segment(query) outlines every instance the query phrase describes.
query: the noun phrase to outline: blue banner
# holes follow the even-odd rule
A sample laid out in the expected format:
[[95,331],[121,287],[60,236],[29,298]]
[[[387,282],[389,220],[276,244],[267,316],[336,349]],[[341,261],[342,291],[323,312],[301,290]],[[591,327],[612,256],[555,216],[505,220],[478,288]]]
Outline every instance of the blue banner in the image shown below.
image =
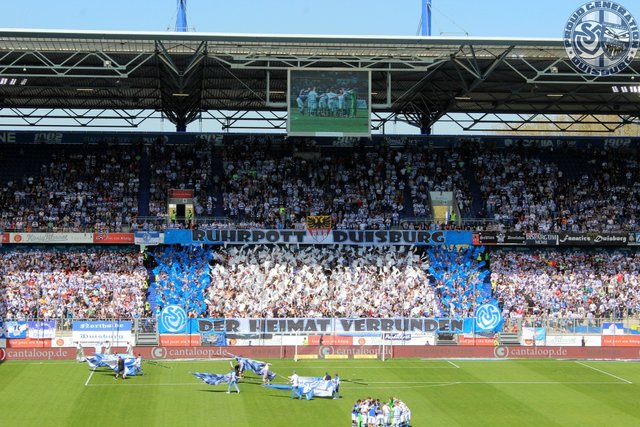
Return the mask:
[[160,334],[280,334],[333,334],[345,336],[381,336],[387,333],[401,332],[408,333],[466,333],[481,332],[476,328],[475,318],[459,318],[455,319],[445,318],[300,318],[237,318],[215,319],[208,318],[188,319],[185,310],[176,305],[165,308],[162,313],[166,315],[165,321],[160,318],[158,324]]
[[161,313],[158,325],[158,331],[162,334],[202,334],[202,343],[207,345],[226,346],[226,323],[225,319],[217,318],[188,318],[185,310],[180,305],[170,305],[164,309]]
[[164,231],[164,243],[168,245],[178,244],[185,245],[192,244],[191,234],[191,230],[183,230],[181,229],[177,230],[169,229]]
[[131,332],[132,328],[132,322],[123,320],[118,320],[114,321],[72,321],[72,332],[107,332],[126,331]]
[[189,322],[185,309],[179,305],[169,305],[163,309],[159,317],[158,326],[158,330],[160,334],[183,334],[187,333],[187,326]]
[[4,330],[5,338],[16,339],[27,338],[28,322],[24,321],[6,321],[4,324]]
[[484,304],[476,308],[475,315],[475,332],[485,333],[490,332],[498,332],[502,330],[503,318],[501,312],[498,306],[494,304]]
[[132,342],[132,322],[127,320],[116,320],[112,321],[72,321],[72,337],[73,341],[85,343],[115,343],[115,345],[125,345]]
[[52,320],[50,321],[28,321],[28,337],[36,339],[50,339],[55,338],[55,332],[56,322]]
[[467,245],[471,245],[473,232],[469,231],[413,230],[330,230],[324,233],[311,232],[307,230],[289,230],[257,229],[253,230],[219,229],[198,229],[194,230],[165,230],[164,243],[169,244],[192,245],[215,244],[236,244],[241,245],[250,244],[300,244],[304,245],[333,244],[339,244],[365,246],[386,246],[409,245],[414,246]]
[[162,244],[160,232],[156,231],[135,231],[134,234],[134,244],[141,245],[150,246]]

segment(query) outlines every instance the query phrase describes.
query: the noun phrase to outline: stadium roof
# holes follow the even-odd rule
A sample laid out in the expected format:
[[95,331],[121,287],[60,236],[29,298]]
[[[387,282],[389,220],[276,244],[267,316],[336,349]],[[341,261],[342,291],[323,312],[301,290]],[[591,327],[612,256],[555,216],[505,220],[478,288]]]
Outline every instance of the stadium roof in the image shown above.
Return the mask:
[[616,76],[600,77],[581,74],[570,64],[561,39],[438,37],[325,36],[194,33],[101,32],[0,29],[0,125],[50,126],[57,119],[71,120],[78,126],[137,126],[144,120],[160,113],[181,128],[199,118],[218,120],[224,127],[251,128],[266,127],[285,130],[286,126],[287,69],[340,68],[371,71],[374,126],[380,126],[390,120],[403,120],[428,131],[436,121],[453,117],[467,128],[477,130],[490,123],[507,124],[505,130],[516,131],[525,123],[549,120],[551,115],[571,115],[569,121],[590,121],[594,115],[612,115],[610,119],[597,118],[603,130],[610,130],[638,116],[640,58],[636,58],[629,68]]

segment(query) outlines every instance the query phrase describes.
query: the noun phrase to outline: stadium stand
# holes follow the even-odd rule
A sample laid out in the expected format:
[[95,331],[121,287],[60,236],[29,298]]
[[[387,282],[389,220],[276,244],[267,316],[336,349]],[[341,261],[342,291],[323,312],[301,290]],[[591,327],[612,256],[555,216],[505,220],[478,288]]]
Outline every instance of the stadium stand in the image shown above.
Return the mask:
[[[44,145],[32,150],[13,144],[0,145],[2,228],[6,231],[130,231],[168,227],[305,229],[307,214],[330,214],[335,229],[390,229],[404,226],[431,230],[468,224],[438,224],[430,214],[429,191],[453,191],[463,218],[486,221],[472,228],[537,232],[636,232],[640,202],[640,177],[637,149],[563,147],[557,151],[527,147],[497,148],[487,142],[465,143],[441,149],[426,146],[341,148],[315,146],[312,142],[296,145],[271,137],[239,136],[233,143],[220,148],[203,140],[194,145],[170,145],[159,139],[155,144],[115,145]],[[496,299],[506,318],[551,319],[596,319],[638,315],[639,308],[638,255],[632,250],[491,250],[481,262],[477,250],[466,252],[432,248],[318,247],[228,247],[211,248],[162,248],[155,252],[150,297],[145,290],[148,272],[141,264],[141,255],[129,249],[123,252],[85,250],[61,251],[39,247],[35,252],[3,248],[0,318],[88,318],[150,315],[170,303],[186,302],[191,317],[317,317],[472,316],[474,306]],[[196,224],[167,224],[166,199],[169,188],[195,189]]]
[[129,318],[142,315],[146,298],[147,272],[142,263],[142,254],[133,251],[84,249],[78,250],[39,250],[18,250],[4,251],[0,253],[0,272],[2,276],[2,285],[0,289],[0,318],[11,320],[37,319]]
[[[405,226],[438,230],[447,224],[434,218],[429,192],[453,191],[460,217],[447,225],[530,231],[637,231],[640,200],[640,175],[637,149],[564,148],[556,151],[526,148],[497,149],[488,143],[464,143],[447,148],[378,146],[347,149],[294,145],[272,138],[239,137],[235,142],[219,150],[205,140],[193,145],[172,145],[159,141],[153,144],[130,146],[110,145],[105,149],[89,145],[46,145],[33,150],[9,143],[0,147],[2,165],[0,200],[3,207],[1,225],[6,230],[29,231],[123,231],[143,229],[161,229],[167,226],[166,194],[169,188],[194,189],[195,221],[201,226],[233,228],[303,228],[306,215],[328,214],[337,229],[390,229]],[[186,224],[171,223],[170,227],[182,227]]]
[[0,205],[2,209],[3,228],[7,230],[26,231],[68,231],[121,231],[129,228],[138,211],[139,169],[138,164],[139,156],[136,152],[136,147],[111,145],[107,147],[72,145],[58,145],[31,147],[20,147],[5,145],[2,149],[6,164],[13,166],[4,168],[1,177]]

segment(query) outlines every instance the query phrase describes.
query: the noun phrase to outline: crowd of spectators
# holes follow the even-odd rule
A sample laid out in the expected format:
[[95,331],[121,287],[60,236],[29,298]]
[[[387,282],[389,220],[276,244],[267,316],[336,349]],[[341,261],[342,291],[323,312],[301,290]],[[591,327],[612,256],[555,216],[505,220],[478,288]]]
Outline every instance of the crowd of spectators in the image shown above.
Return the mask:
[[497,222],[512,224],[516,230],[522,230],[549,231],[552,227],[552,220],[557,211],[556,198],[556,190],[558,186],[558,167],[554,164],[546,163],[538,158],[525,156],[516,152],[489,151],[477,154],[472,161],[476,176],[476,180],[479,184],[487,215],[492,216]]
[[2,206],[2,222],[0,228],[25,232],[34,231],[65,232],[84,231],[121,231],[129,226],[138,213],[139,167],[139,156],[133,146],[112,146],[96,148],[70,146],[52,153],[47,162],[42,164],[38,172],[25,174],[19,179],[6,181],[0,190],[0,206]]
[[[424,257],[403,248],[392,250],[388,248],[322,248],[310,247],[299,249],[277,246],[272,248],[271,247],[232,247],[207,254],[201,253],[202,249],[188,249],[171,252],[171,257],[166,258],[166,251],[156,258],[160,265],[158,272],[170,272],[168,283],[182,283],[180,277],[184,275],[183,269],[169,267],[177,260],[192,256],[211,260],[205,269],[210,277],[210,286],[205,293],[194,297],[202,301],[190,301],[189,308],[205,305],[204,310],[197,314],[215,317],[393,317],[436,313],[439,308],[435,296],[434,288],[430,285],[427,271],[422,268]],[[181,293],[181,286],[176,286],[165,300],[176,300],[174,296]],[[194,265],[199,276],[201,267]],[[167,288],[165,284],[162,289],[163,295]]]
[[460,212],[465,213],[470,212],[471,202],[471,197],[468,179],[463,174],[466,165],[465,156],[463,150],[447,149],[436,149],[429,147],[408,147],[401,150],[394,151],[394,162],[401,178],[405,179],[410,189],[410,194],[413,205],[413,216],[417,218],[431,217],[431,203],[428,192],[453,192]]
[[303,224],[307,215],[330,215],[337,228],[346,229],[373,228],[384,229],[396,224],[404,208],[403,199],[404,181],[398,178],[395,166],[388,157],[389,153],[383,150],[336,152],[329,155],[318,152],[298,152],[292,151],[281,153],[272,149],[270,145],[257,145],[249,146],[237,145],[225,148],[224,157],[223,203],[225,215],[234,220],[255,222],[269,228],[296,228],[296,224]]
[[129,318],[142,315],[145,307],[147,280],[147,271],[143,265],[142,254],[134,251],[101,251],[97,250],[71,251],[32,250],[28,251],[0,251],[0,319],[17,320],[37,318],[44,319],[63,318],[68,319],[101,318]]
[[550,319],[578,319],[617,318],[640,314],[640,254],[634,251],[558,250],[539,250],[523,251],[499,250],[491,253],[491,279],[495,297],[501,304],[504,318],[515,318],[527,316]]
[[216,199],[213,193],[220,179],[213,169],[213,146],[205,141],[200,140],[192,145],[169,145],[160,140],[154,144],[147,146],[149,156],[151,172],[149,194],[149,216],[168,218],[167,205],[168,193],[170,189],[191,189],[194,193],[194,203],[195,217],[214,217]]
[[209,262],[213,256],[211,251],[195,246],[180,248],[170,246],[151,254],[155,259],[156,266],[153,270],[156,290],[155,294],[157,311],[169,305],[176,304],[186,307],[189,317],[196,318],[206,314],[206,306],[204,296],[211,284],[211,278],[209,274]]
[[[486,150],[476,146],[477,153],[472,160],[476,180],[480,186],[485,215],[509,229],[534,232],[594,232],[625,232],[637,229],[640,212],[640,164],[637,153],[617,150],[566,149],[556,156],[547,152],[526,150]],[[556,163],[549,159],[564,159],[582,172],[576,177],[566,174]]]
[[470,212],[471,196],[468,181],[462,173],[466,164],[461,154],[453,150],[439,150],[426,147],[408,147],[402,150],[383,147],[325,152],[321,151],[283,150],[274,149],[270,144],[236,145],[225,147],[224,158],[223,202],[225,215],[234,222],[249,223],[266,228],[298,228],[307,215],[331,215],[336,229],[388,229],[398,226],[402,217],[408,215],[414,218],[431,218],[430,192],[452,192],[461,212]]
[[[60,149],[51,150],[39,169],[26,168],[22,176],[5,177],[0,193],[1,229],[23,231],[123,231],[164,227],[190,227],[195,222],[209,226],[222,223],[225,228],[304,228],[307,215],[331,215],[334,227],[340,229],[386,229],[400,227],[407,220],[434,228],[443,228],[443,218],[433,218],[432,194],[443,192],[454,194],[451,216],[457,219],[485,219],[506,229],[523,231],[622,232],[637,230],[640,205],[640,164],[637,149],[573,148],[564,147],[557,151],[517,147],[498,149],[482,142],[439,148],[412,145],[340,148],[296,145],[270,138],[244,136],[220,148],[203,139],[193,144],[168,144],[160,140],[152,144],[89,146],[60,145]],[[173,221],[167,209],[167,191],[172,188],[194,190],[194,221],[181,224]],[[148,217],[140,220],[139,209],[146,214],[148,201]],[[29,153],[22,151],[22,162],[28,161]]]
[[615,232],[637,230],[640,213],[640,160],[631,153],[605,151],[588,156],[590,169],[596,168],[597,173],[584,172],[579,178],[563,183],[557,192],[559,216],[559,228],[582,232],[593,231]]
[[[251,317],[255,318],[306,317],[471,317],[477,305],[494,301],[501,307],[503,315],[512,325],[522,318],[544,320],[575,319],[588,321],[639,315],[640,311],[640,254],[634,251],[606,251],[567,249],[510,250],[502,249],[482,253],[480,248],[462,249],[392,247],[315,246],[233,246],[214,249],[204,247],[163,247],[149,254],[155,259],[155,304],[158,311],[170,304],[186,305],[189,317]],[[31,318],[112,318],[150,315],[146,289],[147,272],[141,253],[122,251],[65,251],[30,250],[0,252],[0,318],[15,320]]]

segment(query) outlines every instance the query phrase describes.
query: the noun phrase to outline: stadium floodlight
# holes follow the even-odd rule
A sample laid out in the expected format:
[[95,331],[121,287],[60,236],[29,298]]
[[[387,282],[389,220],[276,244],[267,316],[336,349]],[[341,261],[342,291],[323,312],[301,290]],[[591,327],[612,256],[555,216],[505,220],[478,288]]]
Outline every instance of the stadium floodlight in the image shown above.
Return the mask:
[[613,85],[612,84],[611,89],[613,93],[639,93],[640,91],[640,85]]
[[26,85],[26,84],[28,80],[27,78],[20,79],[16,78],[10,78],[2,77],[4,78],[0,78],[0,85],[12,86],[17,85]]

